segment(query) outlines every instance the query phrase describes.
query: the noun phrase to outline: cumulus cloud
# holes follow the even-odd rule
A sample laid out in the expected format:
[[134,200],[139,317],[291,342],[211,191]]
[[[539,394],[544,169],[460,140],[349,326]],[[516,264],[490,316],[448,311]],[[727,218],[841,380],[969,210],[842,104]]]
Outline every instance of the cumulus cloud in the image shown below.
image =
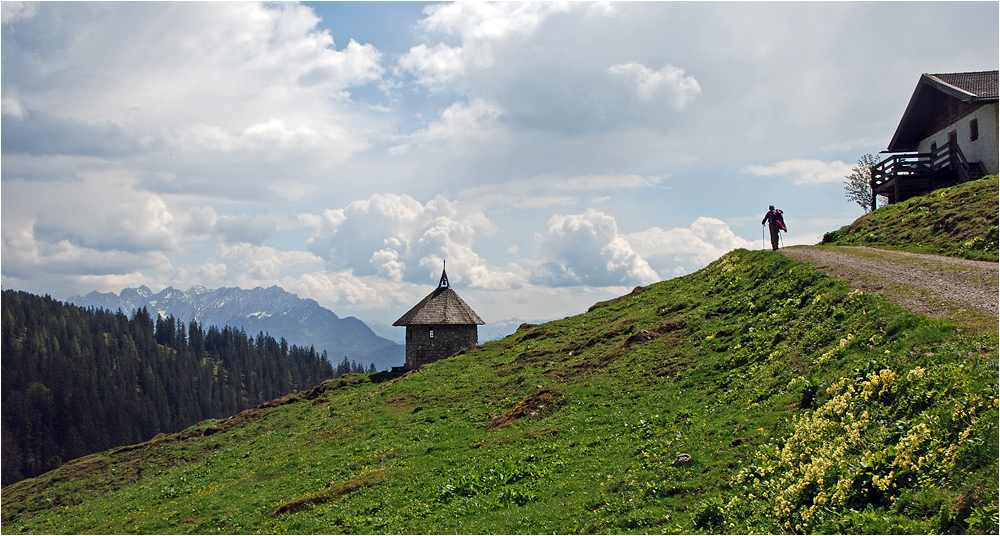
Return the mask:
[[306,252],[298,251],[281,251],[272,247],[260,246],[248,243],[241,243],[232,245],[224,244],[219,247],[215,256],[216,262],[227,266],[227,271],[237,275],[243,287],[251,288],[265,282],[277,281],[285,269],[295,265],[320,262],[317,257]]
[[827,162],[819,160],[801,159],[792,159],[765,166],[759,165],[748,165],[743,168],[743,172],[757,176],[789,178],[795,185],[808,185],[843,181],[846,175],[851,173],[852,165],[841,161]]
[[651,101],[661,94],[665,94],[672,98],[674,106],[680,109],[690,104],[702,92],[699,82],[692,76],[685,76],[683,69],[668,64],[657,72],[635,61],[626,63],[613,65],[609,68],[609,72],[631,83],[640,99],[644,101]]
[[2,238],[3,274],[6,282],[29,282],[27,288],[50,288],[52,292],[86,283],[103,286],[109,281],[144,281],[141,272],[169,271],[173,265],[168,256],[180,252],[173,229],[173,216],[162,199],[153,194],[132,190],[133,176],[120,170],[82,172],[74,181],[36,183],[25,180],[5,179],[3,183]]
[[326,306],[337,308],[347,305],[363,309],[379,309],[399,307],[401,303],[406,303],[409,296],[401,292],[397,283],[374,278],[358,278],[350,271],[327,271],[310,272],[297,277],[287,277],[281,282],[281,286],[290,292],[303,296],[307,296]]
[[[708,217],[700,217],[688,228],[675,228],[668,230],[656,227],[639,232],[626,234],[624,238],[636,252],[651,263],[662,267],[664,275],[682,273],[702,267],[733,249],[754,247],[752,243],[736,235],[724,221]],[[680,273],[675,269],[680,266]]]
[[[165,164],[209,166],[220,156],[235,156],[238,161],[280,162],[307,155],[317,162],[337,162],[368,146],[367,129],[361,128],[367,109],[351,105],[349,89],[382,81],[382,54],[373,46],[351,40],[338,50],[328,30],[317,29],[320,20],[308,6],[277,3],[136,3],[58,5],[39,4],[35,16],[19,23],[18,32],[63,36],[31,43],[30,53],[4,55],[3,151],[36,154],[82,154],[110,157],[153,153],[172,156]],[[189,192],[200,186],[193,180],[184,185]],[[13,8],[4,3],[5,19]],[[24,19],[22,15],[9,14],[11,20]],[[255,173],[243,178],[254,181]]]
[[430,5],[424,9],[427,16],[420,23],[420,27],[428,37],[441,36],[459,43],[455,47],[442,42],[432,46],[421,44],[413,47],[398,60],[396,72],[412,74],[419,84],[433,91],[440,91],[459,78],[470,74],[472,70],[491,67],[495,64],[494,53],[495,44],[511,37],[532,34],[550,15],[574,9],[573,3],[555,2],[509,2],[491,3],[469,2],[455,2]]
[[209,258],[199,263],[179,265],[169,276],[169,285],[184,287],[199,285],[208,287],[237,286],[245,288],[264,287],[280,284],[287,279],[288,270],[314,269],[322,265],[322,260],[308,252],[300,251],[286,251],[271,247],[242,242],[233,244],[221,244],[216,247]]
[[659,277],[644,259],[634,251],[628,241],[618,235],[616,220],[611,215],[589,208],[585,213],[574,215],[555,215],[549,220],[546,234],[537,236],[538,249],[545,260],[533,274],[532,281],[536,283],[555,286],[568,285],[586,285],[597,286],[647,284],[657,281]]
[[[380,53],[372,46],[353,43],[338,51],[329,32],[316,30],[318,19],[309,7],[292,4],[262,4],[258,3],[182,5],[137,3],[109,8],[86,4],[73,11],[62,31],[70,32],[73,46],[39,51],[48,68],[35,76],[60,68],[78,82],[66,103],[56,103],[55,99],[68,96],[61,88],[36,88],[35,103],[57,115],[84,117],[98,114],[115,119],[165,118],[168,125],[193,117],[211,117],[214,124],[232,124],[257,105],[267,114],[289,106],[296,99],[335,95],[352,86],[381,79]],[[94,69],[97,60],[104,76],[82,76]],[[169,35],[154,31],[154,27],[170,27]],[[33,83],[37,80],[25,79],[21,83]],[[180,102],[190,106],[178,108]]]
[[460,149],[465,147],[470,140],[482,140],[498,129],[498,122],[503,112],[499,106],[484,99],[477,98],[468,103],[458,102],[451,105],[441,113],[439,118],[433,121],[424,129],[413,134],[410,138],[413,143],[421,144],[436,142],[450,142]]
[[[954,64],[954,50],[963,49],[962,65],[995,64],[996,48],[960,45],[995,42],[997,5],[775,3],[739,5],[645,2],[451,3],[385,6],[246,2],[3,2],[2,148],[4,285],[68,295],[139,285],[161,286],[278,284],[331,306],[370,310],[397,317],[436,282],[443,259],[464,297],[523,316],[560,316],[635,285],[696,269],[734,247],[749,246],[736,232],[760,233],[755,221],[739,227],[747,206],[767,206],[780,184],[788,195],[809,195],[810,213],[838,223],[795,224],[795,233],[819,235],[854,218],[837,189],[854,151],[891,133],[924,63]],[[938,22],[938,40],[930,42],[905,29],[930,18]],[[901,52],[889,66],[874,53],[891,41]],[[885,19],[906,20],[889,31],[872,31]],[[714,218],[698,218],[709,197]]]
[[9,221],[14,227],[29,225],[35,240],[53,244],[65,241],[75,245],[100,251],[122,251],[143,252],[154,251],[179,252],[171,227],[173,216],[160,196],[132,189],[135,179],[130,171],[116,170],[101,171],[93,170],[81,174],[72,182],[36,184],[28,181],[4,180],[3,216],[5,221],[4,234]]
[[528,34],[534,32],[547,17],[555,13],[564,12],[574,7],[568,2],[505,2],[491,3],[469,2],[456,2],[431,5],[424,9],[427,16],[420,24],[425,31],[460,37],[464,40],[475,40],[498,39],[514,34]]
[[473,248],[476,237],[496,233],[496,226],[481,212],[464,211],[456,204],[440,196],[423,205],[408,195],[376,194],[367,199],[353,202],[340,209],[328,209],[321,215],[303,215],[300,219],[314,229],[308,244],[309,250],[324,259],[332,270],[352,269],[359,276],[381,275],[395,281],[423,282],[438,275],[444,260],[454,267],[454,281],[478,288],[507,288],[521,284],[524,272],[512,266],[500,268],[489,265]]
[[191,207],[186,216],[186,221],[182,225],[183,230],[193,235],[206,235],[210,234],[216,223],[218,216],[213,207]]
[[432,47],[422,44],[412,48],[407,54],[400,58],[397,69],[399,73],[410,73],[415,75],[418,83],[432,90],[442,90],[451,82],[464,73],[465,69],[464,49],[457,47],[451,47],[440,43]]

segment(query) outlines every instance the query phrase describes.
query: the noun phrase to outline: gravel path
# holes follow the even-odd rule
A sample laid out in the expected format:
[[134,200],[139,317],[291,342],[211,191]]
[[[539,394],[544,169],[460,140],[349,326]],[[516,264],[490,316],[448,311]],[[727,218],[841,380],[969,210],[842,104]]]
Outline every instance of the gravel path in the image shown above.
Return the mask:
[[996,318],[1000,307],[1000,274],[997,262],[975,261],[942,256],[901,252],[865,247],[833,246],[816,247],[810,246],[796,246],[780,251],[790,258],[812,263],[820,270],[845,281],[853,288],[883,294],[890,300],[914,312],[937,318],[949,316],[961,317],[963,312],[978,313]]

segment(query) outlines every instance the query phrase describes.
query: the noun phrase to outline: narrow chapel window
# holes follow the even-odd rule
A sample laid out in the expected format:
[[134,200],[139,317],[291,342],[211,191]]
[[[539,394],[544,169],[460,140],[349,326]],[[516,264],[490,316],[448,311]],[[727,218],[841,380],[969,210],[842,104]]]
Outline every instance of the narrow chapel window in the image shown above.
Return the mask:
[[972,119],[969,124],[970,128],[970,141],[976,141],[979,136],[978,123],[978,119]]
[[432,339],[434,338],[434,328],[430,328],[429,331],[429,338]]

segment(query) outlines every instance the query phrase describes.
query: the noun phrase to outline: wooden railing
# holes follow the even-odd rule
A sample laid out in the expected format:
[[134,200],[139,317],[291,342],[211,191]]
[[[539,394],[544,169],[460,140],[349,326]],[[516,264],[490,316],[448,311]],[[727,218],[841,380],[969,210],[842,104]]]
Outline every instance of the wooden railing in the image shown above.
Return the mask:
[[924,180],[933,181],[945,174],[953,173],[957,182],[962,183],[971,180],[970,166],[957,143],[951,141],[933,151],[926,153],[900,153],[892,156],[871,167],[871,185],[873,193],[884,194],[891,185],[898,196],[900,181],[904,182]]

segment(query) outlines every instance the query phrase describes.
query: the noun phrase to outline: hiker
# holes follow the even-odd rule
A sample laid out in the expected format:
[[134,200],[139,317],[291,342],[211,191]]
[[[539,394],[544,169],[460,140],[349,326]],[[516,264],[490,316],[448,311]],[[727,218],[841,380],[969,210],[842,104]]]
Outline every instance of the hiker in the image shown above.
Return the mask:
[[762,226],[769,221],[770,237],[771,237],[772,251],[777,251],[779,246],[779,230],[787,232],[787,230],[783,220],[783,214],[781,210],[776,208],[772,205],[769,205],[769,210],[762,220]]

